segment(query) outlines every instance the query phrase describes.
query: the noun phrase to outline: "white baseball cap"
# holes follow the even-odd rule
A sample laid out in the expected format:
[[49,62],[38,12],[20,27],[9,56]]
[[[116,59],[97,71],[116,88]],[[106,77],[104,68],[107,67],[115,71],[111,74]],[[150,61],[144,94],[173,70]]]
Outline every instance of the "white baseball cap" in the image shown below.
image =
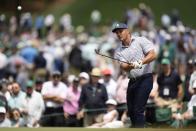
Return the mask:
[[6,111],[5,107],[0,107],[0,113],[4,113],[5,115]]
[[117,103],[114,99],[110,99],[106,101],[106,105],[107,104],[115,105],[116,107]]
[[79,75],[79,77],[85,78],[85,79],[89,80],[89,76],[88,73],[84,72],[81,72]]
[[71,74],[70,74],[67,79],[68,79],[68,82],[71,83],[73,82],[76,77],[75,75]]

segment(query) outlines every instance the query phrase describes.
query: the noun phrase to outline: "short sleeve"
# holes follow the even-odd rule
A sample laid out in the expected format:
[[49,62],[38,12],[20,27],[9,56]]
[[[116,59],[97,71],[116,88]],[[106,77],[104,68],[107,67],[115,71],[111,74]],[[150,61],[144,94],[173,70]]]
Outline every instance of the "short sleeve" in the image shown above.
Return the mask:
[[194,77],[192,73],[189,81],[189,87],[192,88],[193,87]]
[[179,75],[180,74],[175,74],[177,75],[176,78],[177,85],[183,84],[182,83],[182,81]]
[[61,98],[66,99],[68,91],[68,89],[66,85],[62,84],[61,87],[61,93],[59,95]]
[[42,95],[46,95],[47,93],[47,83],[44,83],[42,87],[41,93]]
[[152,42],[146,38],[145,37],[141,37],[141,43],[140,41],[142,49],[144,53],[145,54],[146,54],[150,51],[154,49],[154,46]]

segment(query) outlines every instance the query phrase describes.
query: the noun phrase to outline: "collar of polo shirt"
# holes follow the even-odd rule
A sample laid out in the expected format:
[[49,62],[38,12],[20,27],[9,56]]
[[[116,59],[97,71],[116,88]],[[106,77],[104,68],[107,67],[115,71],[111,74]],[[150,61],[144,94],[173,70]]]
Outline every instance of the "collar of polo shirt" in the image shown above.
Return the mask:
[[[121,43],[122,46],[120,47],[124,48],[128,48],[131,44],[129,46],[125,46],[122,44]],[[131,42],[130,43],[134,42],[135,39],[133,38],[131,38]]]

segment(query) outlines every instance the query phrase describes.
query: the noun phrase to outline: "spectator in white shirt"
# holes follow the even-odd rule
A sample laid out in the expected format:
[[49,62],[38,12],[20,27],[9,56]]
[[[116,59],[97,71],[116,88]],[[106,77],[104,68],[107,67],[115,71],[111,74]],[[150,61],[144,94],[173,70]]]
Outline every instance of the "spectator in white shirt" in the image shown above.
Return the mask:
[[67,91],[67,87],[64,83],[60,81],[61,79],[61,75],[59,71],[54,71],[52,74],[52,80],[47,82],[43,83],[43,85],[41,93],[43,96],[44,101],[46,106],[43,118],[41,123],[43,127],[44,126],[64,126],[63,104],[65,99],[66,99]]
[[6,66],[8,62],[8,58],[7,57],[2,50],[3,50],[0,46],[0,61],[1,61],[0,65],[0,69],[3,69],[5,66],[6,68]]
[[55,20],[54,15],[50,14],[48,14],[45,18],[44,23],[46,27],[47,33],[51,30]]
[[10,121],[6,116],[6,111],[5,107],[0,107],[0,127],[11,127],[11,122]]
[[192,74],[191,75],[189,83],[189,92],[192,94],[194,94],[193,84],[196,80],[196,58],[194,61],[194,70]]
[[1,46],[4,46],[0,44],[0,79],[3,78],[6,73],[8,73],[8,70],[7,72],[6,67],[8,63],[8,59],[4,52],[4,47]]
[[28,114],[26,118],[27,118],[27,126],[30,127],[39,127],[39,121],[43,112],[45,107],[44,108],[44,103],[43,98],[41,94],[34,90],[34,85],[33,81],[28,81],[27,85],[26,96],[28,110]]
[[193,118],[194,116],[193,108],[196,107],[196,82],[195,80],[192,86],[194,93],[192,96],[190,102],[189,100],[187,107],[188,105],[188,107],[187,111],[182,114],[178,113],[173,114],[172,117],[177,120],[183,120],[181,121],[185,120],[189,120]]

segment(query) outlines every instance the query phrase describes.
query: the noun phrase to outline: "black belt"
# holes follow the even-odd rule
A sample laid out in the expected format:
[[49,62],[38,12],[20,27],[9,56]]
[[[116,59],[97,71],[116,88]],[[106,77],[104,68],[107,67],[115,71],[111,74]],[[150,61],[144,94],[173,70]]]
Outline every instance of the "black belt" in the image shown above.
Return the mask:
[[131,80],[128,80],[132,83],[135,82],[144,78],[152,75],[152,73],[148,73],[137,77],[132,78],[128,78]]

